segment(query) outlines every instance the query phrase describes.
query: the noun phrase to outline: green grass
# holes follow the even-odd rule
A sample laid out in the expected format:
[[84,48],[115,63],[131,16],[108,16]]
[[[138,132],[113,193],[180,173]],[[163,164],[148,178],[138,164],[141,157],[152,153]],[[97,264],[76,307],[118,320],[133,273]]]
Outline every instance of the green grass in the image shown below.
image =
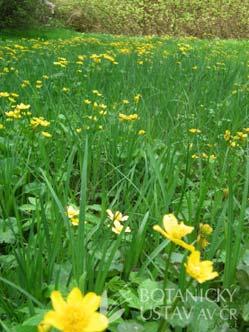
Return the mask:
[[[124,308],[122,316],[110,324],[109,331],[158,331],[159,327],[164,331],[215,331],[230,327],[232,332],[249,330],[248,290],[249,270],[248,213],[249,209],[248,194],[249,169],[248,139],[245,135],[239,139],[239,134],[249,127],[248,41],[157,38],[132,38],[103,35],[83,35],[65,30],[3,33],[0,42],[0,92],[19,94],[0,97],[0,160],[0,325],[3,331],[33,331],[48,308],[50,291],[57,289],[66,294],[76,285],[83,291],[108,292],[108,316]],[[172,213],[196,230],[185,239],[190,243],[196,240],[200,223],[207,223],[213,227],[210,243],[202,253],[202,258],[212,260],[220,277],[199,285],[186,274],[184,265],[187,252],[164,239],[152,229],[153,225],[160,224],[165,213]],[[166,321],[159,320],[156,310],[150,318],[151,310],[170,303],[151,301],[144,303],[139,293],[145,289],[150,292],[163,291],[165,287],[184,292],[187,287],[193,294],[211,290],[201,304],[195,301],[175,301],[173,306],[192,311],[190,319],[181,319],[171,312]],[[130,216],[124,224],[130,227],[131,233],[113,234],[106,213],[108,208]],[[73,226],[66,214],[66,208],[71,203],[80,209],[80,226]],[[20,103],[29,104],[31,109],[21,111],[19,119],[6,115]],[[227,292],[223,302],[215,303],[215,291],[236,290],[231,302]],[[236,319],[223,319],[222,310],[227,307],[236,309]],[[35,117],[44,117],[50,125],[31,127],[31,120]],[[200,319],[200,308],[215,311],[215,318]],[[139,115],[136,121],[119,121],[119,113]],[[232,138],[227,142],[224,138],[225,130],[230,130]],[[141,307],[146,308],[147,321],[141,315]],[[100,62],[94,62],[93,54],[99,55]],[[191,128],[199,129],[201,133],[190,133]],[[43,137],[42,131],[48,132],[52,137]],[[145,135],[138,135],[139,130],[145,130]],[[139,102],[134,97],[140,95]]]

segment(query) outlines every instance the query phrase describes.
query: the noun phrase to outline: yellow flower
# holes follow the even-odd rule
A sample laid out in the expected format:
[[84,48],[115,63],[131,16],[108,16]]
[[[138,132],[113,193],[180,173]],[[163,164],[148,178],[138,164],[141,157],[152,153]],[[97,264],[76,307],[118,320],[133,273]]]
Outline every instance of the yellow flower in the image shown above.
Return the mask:
[[193,134],[197,134],[201,133],[201,130],[196,128],[193,128],[189,129],[189,132]]
[[85,98],[84,103],[88,105],[92,103],[91,102],[89,99],[86,99]]
[[7,92],[0,92],[0,97],[7,98],[11,95]]
[[138,131],[138,135],[143,136],[141,135],[145,135],[146,131],[145,133],[145,130],[142,130],[142,129]]
[[21,103],[17,105],[16,104],[16,109],[21,110],[26,110],[30,108],[30,105],[28,104]]
[[46,127],[50,125],[50,122],[46,120],[42,117],[33,117],[30,122],[30,123],[34,129],[35,128],[38,126]]
[[231,147],[236,147],[238,145],[235,141],[231,141],[230,144]]
[[223,191],[224,198],[227,198],[229,194],[229,188],[224,188]]
[[200,247],[204,249],[208,246],[209,242],[208,243],[207,239],[211,234],[213,232],[213,228],[208,224],[203,224],[201,223],[199,227],[199,234],[197,238],[197,242],[200,246]]
[[211,280],[217,277],[218,273],[214,271],[213,270],[213,262],[211,261],[205,260],[207,261],[201,261],[200,258],[200,252],[198,251],[193,251],[188,258],[187,263],[186,265],[185,263],[186,271],[189,275],[200,283],[202,283],[206,281]]
[[202,249],[205,249],[209,244],[209,243],[205,237],[199,236],[198,235],[197,242]]
[[127,221],[129,217],[130,216],[124,215],[119,211],[114,212],[114,213],[109,209],[106,210],[106,211],[109,219],[114,222],[116,221],[120,222]]
[[38,332],[48,332],[51,328],[51,326],[42,322],[38,325]]
[[[122,231],[124,227],[118,220],[115,220],[113,224],[112,231],[117,234],[120,234]],[[126,233],[130,233],[131,231],[130,227],[128,225],[126,228],[125,226],[124,232]]]
[[45,131],[43,131],[42,130],[41,135],[47,138],[51,138],[52,136],[49,132]]
[[212,235],[210,234],[213,232],[213,228],[208,224],[202,224],[201,222],[200,227],[200,233],[206,236]]
[[68,294],[66,302],[59,291],[53,291],[51,295],[51,299],[54,311],[52,310],[45,314],[42,324],[50,326],[55,328],[60,331],[69,332],[100,332],[105,330],[108,326],[108,320],[106,316],[97,312],[100,305],[101,298],[92,292],[88,293],[84,296],[82,294],[79,288],[75,288]]
[[4,129],[4,125],[0,123],[0,129]]
[[217,156],[215,154],[212,154],[209,156],[209,160],[213,161],[217,159]]
[[226,130],[224,134],[224,137],[225,141],[229,141],[231,137],[231,133],[230,130]]
[[79,209],[74,207],[75,206],[69,205],[67,208],[67,215],[70,220],[72,224],[72,225],[77,226],[79,225],[79,213],[80,213]]
[[173,242],[187,250],[191,251],[195,250],[194,246],[188,244],[182,240],[182,238],[193,231],[194,227],[188,226],[186,225],[182,222],[178,222],[177,218],[172,214],[166,214],[163,218],[163,228],[158,225],[153,226],[153,229],[158,232],[169,240]]
[[134,121],[138,119],[138,114],[134,113],[135,114],[128,115],[121,113],[119,113],[119,120],[124,121]]
[[138,95],[134,96],[134,100],[136,104],[137,103],[141,100],[142,96],[141,94],[136,94]]

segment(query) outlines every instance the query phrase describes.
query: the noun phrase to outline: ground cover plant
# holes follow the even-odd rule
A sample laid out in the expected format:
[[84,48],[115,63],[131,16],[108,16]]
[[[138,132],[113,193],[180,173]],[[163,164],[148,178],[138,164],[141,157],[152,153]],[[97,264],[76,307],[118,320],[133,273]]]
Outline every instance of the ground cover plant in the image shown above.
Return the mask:
[[249,216],[248,186],[249,176],[248,139],[249,46],[248,41],[199,40],[194,38],[175,39],[167,37],[131,37],[77,34],[62,31],[53,33],[45,32],[34,38],[1,36],[0,45],[0,326],[3,331],[19,332],[44,331],[102,331],[106,329],[113,332],[132,331],[249,331],[249,246],[248,238]]

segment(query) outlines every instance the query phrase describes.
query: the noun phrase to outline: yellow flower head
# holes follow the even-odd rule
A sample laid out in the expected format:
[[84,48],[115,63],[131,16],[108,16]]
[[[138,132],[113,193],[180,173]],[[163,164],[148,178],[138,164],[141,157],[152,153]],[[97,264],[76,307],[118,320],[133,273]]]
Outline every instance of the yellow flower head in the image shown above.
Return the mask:
[[186,271],[189,275],[200,283],[202,283],[206,281],[211,280],[217,277],[218,273],[214,271],[213,270],[213,262],[211,261],[205,260],[207,261],[201,261],[200,258],[200,252],[198,251],[193,251],[188,258],[187,263],[186,265],[185,263]]
[[134,100],[136,104],[137,103],[141,100],[142,96],[141,94],[136,94],[138,95],[134,96]]
[[54,311],[52,310],[45,314],[42,325],[54,327],[60,331],[69,332],[101,332],[105,330],[108,326],[108,320],[106,316],[97,312],[100,305],[101,298],[92,292],[87,293],[84,297],[79,288],[75,288],[69,293],[66,302],[59,291],[53,291],[51,295],[51,299]]
[[34,128],[35,128],[39,126],[46,127],[50,125],[50,122],[46,120],[42,117],[33,117],[30,122],[31,126]]
[[224,137],[225,141],[229,141],[231,137],[231,133],[230,130],[226,130],[224,134]]
[[[112,230],[114,233],[119,235],[122,231],[124,227],[118,220],[115,220],[113,224]],[[131,231],[130,227],[128,225],[126,228],[125,226],[124,232],[126,233],[130,233]]]
[[21,110],[26,110],[30,108],[30,105],[28,104],[21,103],[17,105],[16,104],[16,109]]
[[229,195],[229,188],[223,188],[222,192],[223,190],[223,194],[224,198],[227,198]]
[[163,218],[163,228],[158,225],[154,225],[153,229],[158,232],[171,241],[190,251],[194,251],[195,250],[193,246],[188,244],[182,240],[183,237],[189,234],[193,231],[194,227],[188,226],[183,223],[178,221],[174,214],[166,214]]
[[46,131],[42,131],[41,134],[43,136],[47,138],[51,138],[52,137],[52,133],[51,135],[50,133]]
[[67,208],[67,215],[71,222],[73,226],[78,226],[79,224],[79,213],[80,213],[79,209],[74,207],[75,206],[69,205]]
[[0,92],[0,97],[7,98],[11,95],[7,92]]
[[189,129],[189,132],[193,134],[200,134],[201,132],[201,130],[196,128],[193,128]]
[[145,130],[142,129],[138,131],[138,135],[140,136],[145,135],[146,131],[145,133]]
[[106,211],[109,219],[114,222],[116,221],[120,222],[127,221],[129,217],[130,216],[124,215],[119,211],[114,212],[114,213],[109,209],[106,210]]
[[138,114],[134,113],[134,114],[127,115],[122,113],[119,113],[119,120],[124,121],[134,121],[138,119]]
[[201,222],[200,227],[200,233],[203,235],[207,236],[211,235],[212,231],[213,233],[213,228],[208,224],[202,224]]

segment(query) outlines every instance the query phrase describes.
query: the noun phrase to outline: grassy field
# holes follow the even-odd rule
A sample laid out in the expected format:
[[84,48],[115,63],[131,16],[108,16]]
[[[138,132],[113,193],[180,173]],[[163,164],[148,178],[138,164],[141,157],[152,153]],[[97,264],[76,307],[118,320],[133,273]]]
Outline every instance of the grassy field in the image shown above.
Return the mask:
[[[90,291],[102,296],[100,312],[109,319],[108,331],[117,332],[129,331],[133,332],[180,331],[196,332],[221,331],[249,331],[249,203],[248,199],[249,165],[248,151],[249,119],[249,41],[181,39],[148,37],[143,38],[102,35],[75,34],[67,31],[44,32],[38,36],[2,35],[0,42],[0,307],[0,331],[29,332],[40,330],[44,332],[54,327],[67,332],[94,332],[104,330],[104,325],[69,328],[61,327],[63,317],[57,325],[48,323],[46,312],[51,309],[50,293],[56,289],[66,297],[74,287],[75,294],[70,296],[65,307],[77,313],[73,319],[80,320],[82,300],[75,287],[86,293]],[[92,294],[85,300],[94,312],[99,306],[99,298]],[[51,294],[55,310],[62,311],[62,301],[57,292]]]

